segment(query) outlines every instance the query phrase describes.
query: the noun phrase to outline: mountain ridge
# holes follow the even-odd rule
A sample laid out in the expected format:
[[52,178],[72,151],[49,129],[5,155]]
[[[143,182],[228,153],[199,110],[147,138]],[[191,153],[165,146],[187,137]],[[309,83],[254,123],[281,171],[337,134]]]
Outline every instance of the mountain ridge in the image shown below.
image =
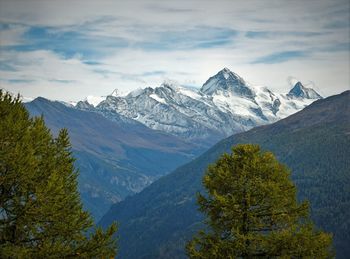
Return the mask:
[[253,91],[249,87],[246,83],[243,78],[231,71],[226,67],[221,70],[215,75],[209,78],[203,85],[200,91],[206,94],[211,95],[217,91],[220,90],[226,91],[230,91],[239,95],[243,97],[249,98],[253,98],[255,95]]
[[316,99],[320,99],[322,98],[314,89],[305,87],[299,80],[289,92],[287,95],[288,96],[298,98]]
[[120,225],[120,255],[124,258],[185,258],[184,251],[184,245],[198,229],[203,228],[203,216],[196,208],[195,198],[198,191],[203,191],[201,180],[203,174],[209,164],[214,162],[223,152],[229,152],[232,145],[240,143],[251,143],[260,144],[264,150],[272,151],[280,161],[287,164],[292,169],[292,177],[298,188],[298,198],[302,200],[306,198],[310,200],[312,217],[317,226],[334,233],[336,247],[339,258],[346,258],[349,252],[350,206],[350,176],[348,170],[350,166],[348,158],[350,154],[350,108],[349,104],[350,96],[350,90],[341,94],[316,101],[305,109],[273,124],[260,126],[245,132],[236,134],[219,142],[206,152],[189,163],[178,168],[170,174],[154,182],[140,193],[112,206],[108,213],[101,219],[100,224],[106,227],[112,220],[117,220]]
[[201,89],[186,88],[173,82],[165,82],[161,86],[153,88],[149,87],[133,91],[126,95],[109,95],[97,105],[93,107],[85,102],[80,102],[76,105],[77,109],[94,111],[112,119],[111,112],[139,122],[150,128],[168,133],[190,141],[202,142],[208,147],[223,138],[233,134],[247,130],[256,126],[272,123],[298,111],[321,97],[312,88],[305,88],[309,95],[298,96],[298,99],[290,94],[277,94],[266,87],[248,85],[241,77],[228,69],[224,68],[205,82]]
[[112,121],[98,113],[79,110],[65,105],[56,101],[50,101],[41,97],[24,104],[31,116],[43,116],[46,124],[55,136],[62,127],[68,129],[74,155],[76,159],[76,167],[80,169],[79,182],[79,189],[85,206],[97,220],[110,205],[123,199],[127,196],[138,192],[162,175],[167,173],[199,154],[203,151],[194,144],[186,142],[174,136],[153,130],[136,121],[125,118],[121,115],[113,115],[114,120]]

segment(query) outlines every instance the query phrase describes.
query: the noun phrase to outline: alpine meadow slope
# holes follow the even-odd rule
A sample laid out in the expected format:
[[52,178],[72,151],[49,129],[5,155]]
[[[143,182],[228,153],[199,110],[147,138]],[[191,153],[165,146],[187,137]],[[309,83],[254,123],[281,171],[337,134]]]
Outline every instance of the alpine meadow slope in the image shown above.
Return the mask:
[[74,109],[59,102],[55,102],[42,98],[38,98],[24,105],[32,116],[43,116],[47,125],[55,136],[61,128],[67,128],[69,133],[76,161],[76,166],[79,170],[79,190],[82,196],[83,204],[97,220],[109,209],[110,205],[123,199],[127,196],[140,191],[146,186],[161,176],[170,172],[180,165],[190,160],[201,152],[199,148],[178,138],[168,134],[152,130],[139,123],[120,116],[119,120],[111,121],[96,113]]
[[315,102],[301,111],[273,124],[255,128],[246,132],[231,136],[221,141],[198,158],[187,164],[180,167],[170,174],[154,182],[140,193],[112,206],[100,222],[101,226],[106,226],[115,220],[119,222],[120,229],[119,234],[120,254],[121,258],[185,258],[185,244],[199,229],[203,228],[203,215],[197,210],[196,199],[196,193],[202,191],[202,177],[208,165],[214,162],[223,152],[229,152],[232,146],[241,143],[259,144],[264,150],[268,150],[274,153],[278,160],[286,164],[293,171],[291,176],[297,187],[299,200],[309,199],[312,219],[316,225],[328,232],[332,232],[337,258],[346,258],[350,253],[349,243],[350,243],[350,147],[350,90],[341,94],[329,97]]

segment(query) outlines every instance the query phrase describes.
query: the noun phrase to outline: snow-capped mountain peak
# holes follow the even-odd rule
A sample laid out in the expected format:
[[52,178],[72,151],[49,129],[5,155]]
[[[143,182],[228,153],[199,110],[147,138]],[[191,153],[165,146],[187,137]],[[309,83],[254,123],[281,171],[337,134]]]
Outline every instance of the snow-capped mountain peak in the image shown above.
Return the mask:
[[299,81],[288,94],[275,93],[266,87],[249,85],[238,75],[228,69],[224,68],[215,75],[209,78],[201,89],[183,86],[173,81],[168,80],[159,86],[154,88],[149,87],[135,90],[126,95],[120,95],[119,91],[115,91],[104,100],[97,105],[92,105],[88,102],[79,102],[75,108],[91,110],[100,113],[108,118],[118,120],[125,118],[138,121],[152,129],[163,131],[191,141],[199,141],[212,144],[222,138],[257,126],[273,122],[286,117],[302,109],[317,99],[322,98],[317,92],[304,86]]
[[249,98],[253,98],[255,95],[254,91],[247,85],[243,78],[231,71],[227,68],[224,68],[215,75],[207,80],[201,88],[201,92],[206,93],[204,94],[211,95],[216,94],[220,92],[227,93],[231,93],[238,96]]
[[320,99],[323,97],[317,93],[314,89],[305,87],[301,82],[297,82],[287,95],[289,97],[293,98],[297,98],[316,99]]
[[120,90],[116,89],[114,90],[113,91],[110,95],[111,96],[116,97],[120,96]]

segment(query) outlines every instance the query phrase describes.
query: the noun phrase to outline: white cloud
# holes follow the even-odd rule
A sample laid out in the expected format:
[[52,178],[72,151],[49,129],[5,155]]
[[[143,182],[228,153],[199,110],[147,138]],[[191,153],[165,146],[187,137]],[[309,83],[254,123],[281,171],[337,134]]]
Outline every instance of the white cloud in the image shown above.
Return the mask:
[[[48,48],[26,51],[0,49],[0,62],[14,69],[0,69],[0,86],[13,91],[20,91],[24,95],[29,97],[44,96],[52,99],[73,100],[83,99],[86,95],[105,95],[117,88],[125,90],[148,86],[156,86],[166,79],[174,79],[184,84],[193,84],[200,86],[208,78],[224,67],[228,67],[253,84],[264,84],[281,91],[286,91],[288,87],[287,77],[293,76],[305,82],[312,81],[325,96],[349,89],[349,50],[345,48],[349,41],[349,1],[261,1],[257,0],[243,1],[110,1],[35,1],[31,0],[21,1],[0,0],[0,21],[13,27],[0,30],[0,46],[11,46],[24,43],[22,35],[30,26],[46,26],[54,33],[61,32],[76,32],[86,35],[86,40],[101,43],[105,40],[112,39],[109,44],[90,44],[91,48],[99,48],[104,51],[104,55],[93,60],[94,64],[87,65],[85,56],[81,54],[67,58]],[[205,48],[191,47],[191,43],[203,43],[206,28],[213,28],[225,30],[235,30],[237,34],[229,38],[232,42]],[[255,60],[277,52],[296,51],[305,53],[305,57],[276,64],[253,64]],[[171,46],[182,46],[182,48],[161,48],[165,43],[169,44],[169,35],[175,38]],[[118,39],[125,41],[127,45],[122,47],[113,46],[113,42],[118,43]],[[247,37],[247,32],[256,33],[254,37]],[[147,43],[153,44],[152,48],[146,47]],[[161,73],[151,73],[154,71],[164,71]]]
[[[31,97],[42,96],[52,99],[65,100],[69,101],[78,99],[83,96],[91,94],[98,95],[102,92],[106,94],[110,92],[115,88],[113,76],[109,76],[107,81],[102,74],[93,72],[90,67],[77,58],[65,59],[52,52],[40,50],[39,51],[25,52],[19,53],[9,52],[0,56],[1,59],[12,59],[16,71],[1,71],[0,78],[2,79],[1,86],[6,89],[12,92],[21,92],[22,96]],[[16,83],[11,83],[14,79]]]
[[22,38],[22,34],[28,29],[26,26],[20,25],[9,25],[8,28],[0,30],[0,46],[11,46],[23,43]]

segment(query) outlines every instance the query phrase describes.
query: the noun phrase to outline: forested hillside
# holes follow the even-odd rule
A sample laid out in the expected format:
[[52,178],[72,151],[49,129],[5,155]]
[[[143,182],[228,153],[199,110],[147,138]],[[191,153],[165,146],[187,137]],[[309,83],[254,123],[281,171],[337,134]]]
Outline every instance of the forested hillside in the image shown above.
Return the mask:
[[139,194],[113,206],[107,214],[101,220],[100,224],[106,226],[115,219],[120,223],[120,254],[122,258],[184,258],[184,244],[202,225],[203,216],[197,210],[195,193],[203,190],[201,184],[202,176],[209,164],[214,162],[223,152],[229,152],[232,146],[241,143],[253,143],[260,144],[263,149],[272,151],[280,161],[288,165],[292,171],[292,178],[298,187],[298,196],[300,200],[306,199],[310,201],[312,218],[317,226],[329,232],[334,232],[334,242],[338,258],[346,258],[350,253],[349,242],[350,244],[350,144],[350,90],[341,94],[317,101],[302,111],[271,125],[255,128],[247,132],[232,136],[220,142],[197,159],[179,168],[169,175],[155,182]]

